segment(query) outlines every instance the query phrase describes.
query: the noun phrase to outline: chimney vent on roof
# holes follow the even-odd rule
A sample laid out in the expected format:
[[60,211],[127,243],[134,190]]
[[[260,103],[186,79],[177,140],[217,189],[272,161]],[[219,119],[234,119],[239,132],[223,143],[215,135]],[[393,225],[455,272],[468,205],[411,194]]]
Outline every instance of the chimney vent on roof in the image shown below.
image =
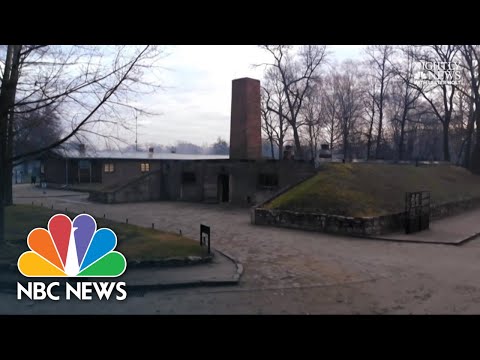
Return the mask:
[[80,155],[85,155],[86,151],[86,147],[85,144],[81,143],[79,145],[79,151]]

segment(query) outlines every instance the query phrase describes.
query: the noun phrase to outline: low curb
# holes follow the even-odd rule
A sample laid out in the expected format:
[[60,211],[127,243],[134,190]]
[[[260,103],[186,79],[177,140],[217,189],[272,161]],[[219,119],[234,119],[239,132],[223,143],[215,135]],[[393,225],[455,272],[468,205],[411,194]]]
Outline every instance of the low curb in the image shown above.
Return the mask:
[[357,237],[369,240],[376,240],[401,243],[413,243],[430,245],[441,245],[460,246],[467,242],[472,240],[479,236],[480,236],[480,232],[478,232],[459,240],[454,242],[438,241],[426,241],[418,240],[410,239],[412,240],[406,239],[399,239],[380,237],[369,236],[361,237]]
[[[190,266],[211,263],[214,257],[214,253],[202,257],[198,256],[178,257],[167,258],[162,260],[148,261],[127,261],[127,268],[135,269],[156,268],[165,268],[172,267],[170,268],[185,266]],[[0,271],[10,272],[17,273],[17,263],[8,264],[2,263],[4,264],[0,264]]]
[[233,276],[233,281],[239,282],[241,277],[243,274],[244,270],[243,265],[239,262],[233,257],[225,252],[215,249],[215,251],[221,254],[226,257],[230,260],[235,263],[236,267],[236,272]]
[[201,280],[191,281],[172,283],[163,283],[144,285],[126,285],[127,290],[134,292],[144,292],[158,290],[178,289],[183,288],[206,287],[211,287],[230,286],[238,284],[242,275],[243,275],[244,269],[243,265],[239,262],[233,257],[225,252],[214,249],[213,251],[218,253],[226,257],[236,265],[236,271],[230,280]]
[[127,268],[136,269],[154,268],[175,267],[188,266],[204,264],[212,262],[214,255],[213,253],[206,256],[199,256],[177,257],[167,258],[162,260],[150,261],[127,261]]

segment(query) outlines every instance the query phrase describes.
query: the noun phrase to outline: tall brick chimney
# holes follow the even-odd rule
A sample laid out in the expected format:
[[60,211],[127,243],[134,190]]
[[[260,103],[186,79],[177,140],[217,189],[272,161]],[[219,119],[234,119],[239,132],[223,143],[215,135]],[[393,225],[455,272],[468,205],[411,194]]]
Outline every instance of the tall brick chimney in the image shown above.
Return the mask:
[[260,81],[255,79],[246,78],[232,80],[231,128],[230,133],[230,159],[260,159],[262,154],[261,129],[260,87]]

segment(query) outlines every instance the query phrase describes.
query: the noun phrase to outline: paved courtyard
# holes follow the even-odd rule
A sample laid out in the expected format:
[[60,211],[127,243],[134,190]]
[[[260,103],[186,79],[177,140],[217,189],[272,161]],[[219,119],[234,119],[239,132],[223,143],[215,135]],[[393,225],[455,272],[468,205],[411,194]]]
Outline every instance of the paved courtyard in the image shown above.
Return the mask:
[[[131,295],[125,302],[92,301],[80,303],[70,302],[18,302],[13,294],[0,294],[0,313],[64,313],[177,314],[369,314],[480,313],[480,241],[475,239],[460,246],[395,242],[352,238],[308,232],[250,225],[249,210],[225,206],[175,202],[157,202],[110,205],[88,203],[85,194],[47,189],[45,195],[42,190],[23,185],[15,187],[15,202],[48,206],[60,210],[85,211],[97,217],[105,216],[111,219],[150,227],[153,222],[156,228],[182,233],[197,240],[201,222],[212,227],[212,246],[233,256],[244,265],[244,274],[239,286],[220,288],[200,288],[152,292]],[[470,213],[471,219],[480,218],[479,210]]]

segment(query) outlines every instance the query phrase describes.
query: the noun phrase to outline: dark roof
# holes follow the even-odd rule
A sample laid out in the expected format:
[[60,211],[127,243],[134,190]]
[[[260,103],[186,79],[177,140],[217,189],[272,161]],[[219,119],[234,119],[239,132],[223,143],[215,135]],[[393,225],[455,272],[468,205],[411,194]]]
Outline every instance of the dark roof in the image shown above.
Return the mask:
[[126,159],[149,160],[147,159],[156,160],[204,160],[225,159],[229,159],[229,155],[216,155],[194,154],[161,153],[139,152],[104,151],[87,150],[83,153],[78,150],[55,149],[54,152],[59,155],[65,158],[78,159]]

